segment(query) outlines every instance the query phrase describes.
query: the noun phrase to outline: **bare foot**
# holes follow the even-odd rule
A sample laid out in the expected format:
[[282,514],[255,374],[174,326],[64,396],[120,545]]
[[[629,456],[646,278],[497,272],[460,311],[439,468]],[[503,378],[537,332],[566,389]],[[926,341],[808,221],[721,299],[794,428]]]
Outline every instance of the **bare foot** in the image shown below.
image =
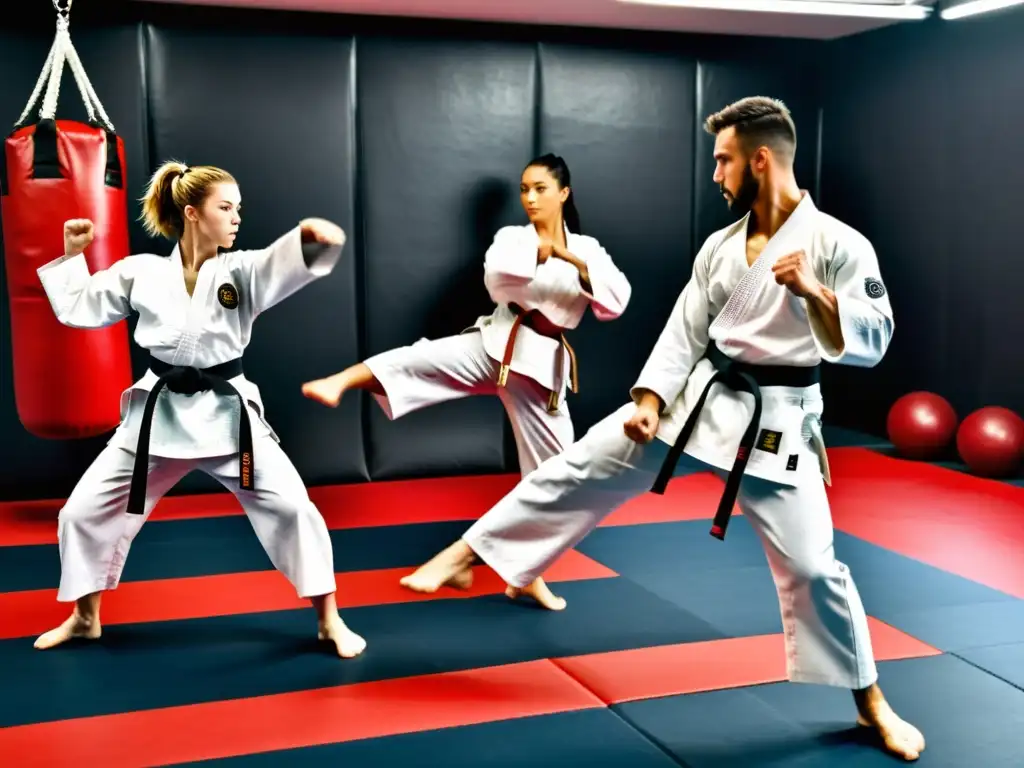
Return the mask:
[[337,407],[345,390],[345,382],[343,374],[336,374],[332,376],[308,382],[302,385],[302,394],[306,397],[329,407]]
[[544,608],[555,611],[561,611],[567,606],[565,599],[554,595],[542,578],[538,577],[530,584],[523,588],[508,586],[505,593],[507,597],[514,600],[521,596],[531,597]]
[[435,593],[440,586],[466,591],[470,589],[474,582],[474,574],[471,567],[464,569],[445,581],[440,585],[436,587],[434,578],[428,575],[425,579],[421,573],[423,567],[412,574],[400,580],[401,585],[413,591],[425,593]]
[[335,614],[323,622],[318,622],[318,640],[333,642],[340,657],[345,658],[353,658],[361,654],[367,646],[366,640],[348,628],[339,615]]
[[442,586],[450,586],[466,590],[472,585],[473,577],[471,568],[475,555],[466,543],[461,539],[437,555],[410,575],[402,578],[399,584],[410,590],[423,593],[434,593]]
[[467,590],[471,589],[474,582],[474,574],[472,568],[466,568],[458,573],[454,576],[446,581],[443,585],[454,589]]
[[94,640],[100,638],[102,631],[101,624],[98,618],[91,619],[81,616],[76,609],[68,619],[55,629],[50,630],[38,637],[34,644],[34,648],[42,650],[55,647],[75,638]]
[[857,723],[862,726],[873,728],[879,733],[887,750],[909,761],[916,761],[925,748],[925,740],[922,733],[914,726],[901,719],[888,704],[877,685],[873,685],[861,695],[855,694],[859,712]]

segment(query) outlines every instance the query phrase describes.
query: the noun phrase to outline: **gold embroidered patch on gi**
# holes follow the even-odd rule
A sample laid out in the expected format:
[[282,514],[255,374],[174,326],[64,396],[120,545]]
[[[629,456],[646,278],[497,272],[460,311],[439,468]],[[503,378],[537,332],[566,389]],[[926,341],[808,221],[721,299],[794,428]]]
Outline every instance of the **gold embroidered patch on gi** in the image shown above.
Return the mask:
[[239,297],[237,289],[229,283],[223,283],[217,290],[217,294],[219,302],[222,306],[228,309],[237,309],[239,302]]
[[755,447],[760,450],[768,452],[777,455],[779,451],[781,443],[782,433],[777,431],[762,429]]

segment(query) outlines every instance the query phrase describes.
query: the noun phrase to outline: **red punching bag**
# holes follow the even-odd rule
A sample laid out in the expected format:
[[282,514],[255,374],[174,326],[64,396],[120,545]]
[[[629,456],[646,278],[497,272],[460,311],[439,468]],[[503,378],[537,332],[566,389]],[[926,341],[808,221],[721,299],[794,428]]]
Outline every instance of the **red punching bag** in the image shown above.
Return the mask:
[[[30,433],[40,438],[65,439],[95,436],[114,429],[119,423],[120,393],[133,383],[128,332],[125,320],[101,329],[70,328],[58,322],[36,270],[64,253],[63,223],[70,218],[88,218],[94,222],[95,239],[84,254],[91,273],[107,268],[129,253],[124,147],[85,74],[68,34],[67,12],[59,9],[57,35],[31,98],[4,147],[5,169],[0,173],[3,243],[9,298],[15,400],[20,421]],[[86,105],[89,123],[54,119],[65,60],[69,65]],[[29,125],[29,114],[46,87],[38,122]]]

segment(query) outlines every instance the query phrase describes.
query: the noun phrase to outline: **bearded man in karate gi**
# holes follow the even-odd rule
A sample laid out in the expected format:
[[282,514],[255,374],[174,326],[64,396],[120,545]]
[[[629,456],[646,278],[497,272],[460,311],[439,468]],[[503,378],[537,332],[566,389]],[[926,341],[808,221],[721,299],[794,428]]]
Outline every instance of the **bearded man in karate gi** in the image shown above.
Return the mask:
[[592,428],[583,438],[533,471],[456,542],[401,582],[409,589],[431,593],[446,584],[462,583],[478,557],[512,585],[526,586],[620,505],[651,489],[661,493],[670,478],[711,470],[728,481],[711,533],[722,540],[735,500],[763,543],[780,599],[789,681],[845,687],[853,691],[861,725],[877,729],[888,751],[915,761],[926,744],[920,731],[894,714],[879,689],[865,612],[848,568],[834,557],[832,520],[824,485],[830,481],[821,428],[822,400],[818,375],[821,361],[871,368],[883,358],[893,332],[892,311],[872,244],[853,228],[818,210],[793,175],[797,131],[787,108],[777,100],[750,96],[707,118],[705,128],[715,136],[715,181],[740,221],[709,236],[695,259],[692,274],[631,393],[633,400]]

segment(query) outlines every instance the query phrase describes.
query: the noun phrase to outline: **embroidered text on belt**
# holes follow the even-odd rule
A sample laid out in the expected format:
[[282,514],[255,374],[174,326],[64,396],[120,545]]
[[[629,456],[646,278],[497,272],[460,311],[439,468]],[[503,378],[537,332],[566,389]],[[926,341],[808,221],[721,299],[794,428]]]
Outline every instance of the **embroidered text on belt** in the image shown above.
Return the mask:
[[239,457],[239,482],[241,489],[254,490],[254,470],[253,443],[249,413],[241,394],[228,382],[243,373],[242,359],[238,358],[206,369],[170,365],[151,356],[149,368],[160,377],[148,394],[140,427],[127,510],[129,514],[143,515],[145,510],[151,424],[159,393],[165,386],[169,391],[179,394],[191,395],[211,390],[218,394],[236,398],[240,408],[240,418],[238,439]]
[[711,528],[711,535],[723,541],[738,493],[739,486],[757,435],[762,409],[761,387],[776,386],[802,388],[817,384],[821,378],[819,366],[802,367],[748,364],[733,360],[723,353],[712,340],[707,347],[705,356],[717,370],[704,389],[667,456],[651,490],[657,494],[663,494],[697,422],[712,385],[717,381],[735,391],[750,393],[754,399],[754,410],[747,428],[743,435]]
[[[542,333],[538,329],[533,327],[529,322],[532,317],[540,314],[538,310],[526,310],[513,303],[508,305],[510,309],[516,316],[509,333],[497,381],[497,386],[502,387],[506,386],[519,329],[524,322],[535,331]],[[578,378],[576,354],[563,333],[559,333],[558,338],[569,356],[570,364],[570,387],[573,394],[578,393]],[[554,413],[558,411],[559,398],[562,387],[562,366],[560,358],[555,386],[549,393],[548,404],[548,413]]]

